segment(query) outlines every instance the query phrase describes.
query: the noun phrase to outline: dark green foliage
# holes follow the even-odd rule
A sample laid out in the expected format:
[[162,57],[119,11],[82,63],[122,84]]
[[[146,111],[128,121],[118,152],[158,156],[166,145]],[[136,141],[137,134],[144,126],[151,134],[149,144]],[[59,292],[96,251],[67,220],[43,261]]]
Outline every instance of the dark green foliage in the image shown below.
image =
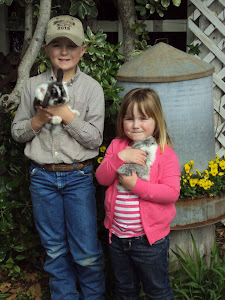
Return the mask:
[[15,257],[21,254],[20,258],[25,258],[29,259],[32,256],[38,255],[35,250],[36,246],[39,245],[39,239],[33,223],[32,209],[29,191],[29,178],[28,171],[29,163],[24,156],[23,151],[24,146],[16,143],[12,138],[10,132],[10,128],[11,120],[13,116],[13,112],[6,114],[1,114],[1,124],[0,169],[1,178],[0,179],[0,260],[1,262],[10,257]]
[[190,300],[194,299],[209,300],[224,300],[225,290],[225,254],[222,260],[219,256],[219,252],[215,243],[208,264],[205,255],[201,257],[197,248],[194,239],[192,235],[193,248],[194,246],[195,257],[185,254],[183,250],[178,247],[179,253],[173,251],[177,258],[177,262],[179,262],[180,268],[175,269],[171,271],[171,280],[174,293],[176,300]]

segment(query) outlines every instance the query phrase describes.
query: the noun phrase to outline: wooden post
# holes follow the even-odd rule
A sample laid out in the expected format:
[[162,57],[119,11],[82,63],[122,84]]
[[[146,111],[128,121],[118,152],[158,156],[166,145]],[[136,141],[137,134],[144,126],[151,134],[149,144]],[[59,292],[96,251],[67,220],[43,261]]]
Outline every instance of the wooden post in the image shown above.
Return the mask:
[[9,39],[7,27],[8,17],[7,19],[8,13],[8,8],[5,4],[1,4],[3,5],[0,5],[0,33],[1,39],[0,48],[0,52],[1,52],[5,55],[7,55],[9,52]]

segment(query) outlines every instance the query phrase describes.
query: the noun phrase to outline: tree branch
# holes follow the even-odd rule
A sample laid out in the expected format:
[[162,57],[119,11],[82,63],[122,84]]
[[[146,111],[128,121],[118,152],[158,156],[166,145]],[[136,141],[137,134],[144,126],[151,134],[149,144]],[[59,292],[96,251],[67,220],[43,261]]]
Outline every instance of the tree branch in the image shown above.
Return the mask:
[[136,37],[135,33],[130,27],[130,26],[138,21],[136,13],[134,0],[121,0],[123,1],[119,1],[118,6],[119,14],[119,18],[122,24],[123,32],[123,42],[125,59],[126,61],[130,60],[133,50],[135,50],[135,45],[134,41]]
[[33,14],[32,3],[29,3],[25,2],[25,27],[24,38],[23,45],[21,53],[21,58],[24,56],[27,50],[32,39],[33,29]]
[[18,68],[18,76],[16,85],[14,89],[11,94],[3,95],[0,99],[0,107],[6,112],[16,108],[19,105],[20,101],[21,92],[26,80],[28,79],[30,74],[30,70],[33,65],[36,58],[40,50],[42,44],[44,40],[45,32],[46,32],[47,24],[50,18],[51,6],[51,0],[40,0],[40,5],[38,21],[31,41],[29,46],[25,54],[22,59],[20,64]]

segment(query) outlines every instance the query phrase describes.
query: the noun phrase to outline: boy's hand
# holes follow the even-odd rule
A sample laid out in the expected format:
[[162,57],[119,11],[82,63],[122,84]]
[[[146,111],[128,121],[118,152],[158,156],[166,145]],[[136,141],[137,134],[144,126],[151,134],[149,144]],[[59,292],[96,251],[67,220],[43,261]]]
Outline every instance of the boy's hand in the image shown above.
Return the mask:
[[125,162],[128,163],[135,163],[144,166],[146,162],[147,157],[147,153],[144,151],[139,149],[127,148],[118,153],[119,158]]
[[125,189],[130,191],[131,190],[135,187],[137,180],[138,177],[135,171],[133,169],[132,171],[132,175],[130,176],[123,175],[119,174],[118,177],[119,182],[122,184]]
[[33,130],[37,132],[38,131],[47,123],[51,120],[51,114],[41,107],[38,107],[37,110],[36,115],[32,118],[31,123],[31,127],[32,125]]
[[69,124],[72,121],[75,115],[74,114],[69,108],[66,103],[61,105],[55,106],[47,106],[44,110],[53,116],[57,116],[61,117],[65,125]]

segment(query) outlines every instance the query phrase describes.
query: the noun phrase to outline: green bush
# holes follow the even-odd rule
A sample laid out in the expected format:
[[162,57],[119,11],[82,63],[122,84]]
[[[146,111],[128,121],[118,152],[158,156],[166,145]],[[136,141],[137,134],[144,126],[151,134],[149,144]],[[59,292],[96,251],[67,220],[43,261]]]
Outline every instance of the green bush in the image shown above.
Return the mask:
[[1,262],[10,257],[15,257],[21,254],[20,259],[33,257],[39,255],[34,249],[40,244],[38,235],[34,226],[33,219],[29,188],[28,162],[23,153],[24,145],[17,144],[12,138],[10,132],[10,126],[13,115],[12,112],[8,114],[1,114],[1,124],[0,169],[1,176],[0,181],[0,262]]

